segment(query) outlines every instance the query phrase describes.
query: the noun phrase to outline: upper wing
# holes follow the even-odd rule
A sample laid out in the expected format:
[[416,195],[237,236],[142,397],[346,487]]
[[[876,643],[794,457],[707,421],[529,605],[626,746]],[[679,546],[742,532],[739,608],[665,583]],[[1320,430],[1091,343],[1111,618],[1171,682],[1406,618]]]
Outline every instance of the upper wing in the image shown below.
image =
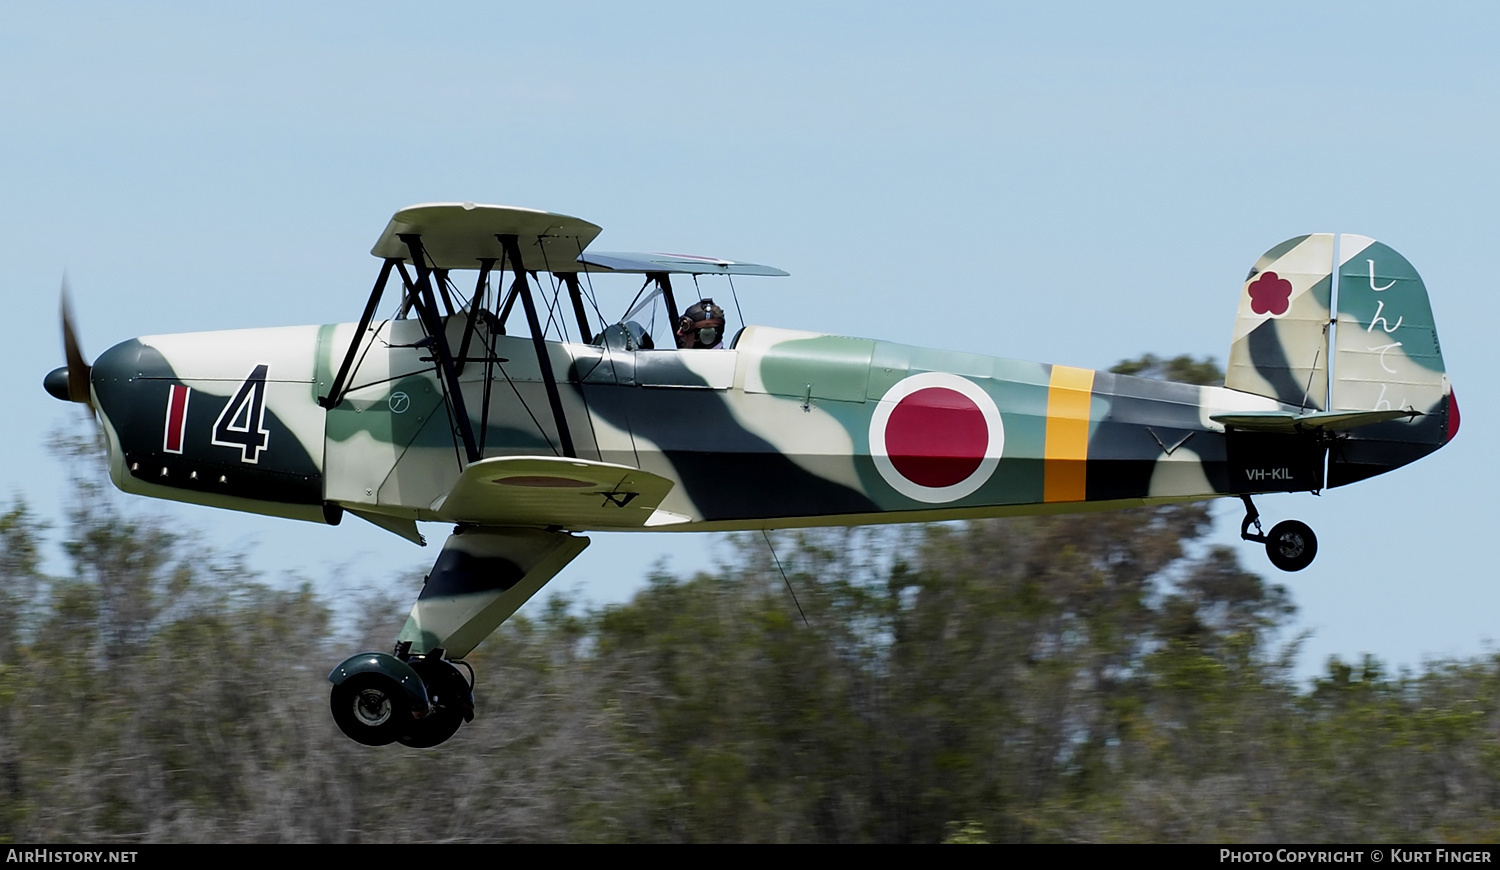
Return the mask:
[[518,207],[467,203],[431,203],[404,207],[393,216],[370,252],[376,257],[410,260],[410,248],[399,237],[404,234],[420,234],[423,248],[432,265],[444,269],[480,269],[482,258],[504,259],[505,251],[496,235],[514,235],[526,269],[577,271],[576,258],[602,230],[597,225],[571,216]]
[[588,267],[587,271],[605,271],[629,273],[716,274],[782,277],[790,274],[783,270],[769,266],[717,258],[682,254],[611,252],[585,252],[577,257],[577,262]]

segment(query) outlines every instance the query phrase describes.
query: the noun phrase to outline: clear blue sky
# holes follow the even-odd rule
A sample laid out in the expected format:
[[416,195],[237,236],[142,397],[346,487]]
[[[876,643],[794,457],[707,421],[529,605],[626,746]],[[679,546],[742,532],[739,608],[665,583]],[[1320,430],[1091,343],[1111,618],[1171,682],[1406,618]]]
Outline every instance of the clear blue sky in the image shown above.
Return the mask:
[[[10,374],[1,485],[59,518],[67,474],[43,447],[54,426],[81,427],[82,415],[41,392],[41,375],[62,360],[55,307],[60,276],[68,270],[88,354],[138,334],[355,320],[378,266],[367,251],[395,208],[422,201],[467,200],[528,206],[578,215],[604,226],[600,250],[678,250],[776,264],[793,276],[738,284],[750,321],[1099,368],[1146,351],[1226,356],[1240,280],[1262,250],[1294,234],[1329,230],[1373,235],[1402,251],[1425,276],[1465,422],[1455,444],[1411,467],[1343,491],[1263,499],[1267,518],[1301,517],[1319,530],[1322,554],[1308,571],[1283,577],[1301,610],[1307,671],[1331,654],[1374,653],[1399,664],[1490,650],[1500,612],[1494,557],[1496,376],[1483,365],[1498,315],[1493,270],[1500,123],[1500,9],[1486,5],[1286,4],[556,4],[523,8],[491,3],[204,4],[3,2],[0,13],[0,231],[9,254],[1,283],[13,336],[0,352]],[[272,575],[294,570],[333,593],[426,567],[434,555],[355,521],[329,528],[140,502],[223,547],[251,547],[251,563]],[[716,545],[708,536],[605,535],[555,583],[598,601],[625,597],[659,556],[679,571],[709,563]],[[1239,507],[1223,502],[1221,537],[1233,540]],[[1262,554],[1243,544],[1245,564],[1269,573]]]

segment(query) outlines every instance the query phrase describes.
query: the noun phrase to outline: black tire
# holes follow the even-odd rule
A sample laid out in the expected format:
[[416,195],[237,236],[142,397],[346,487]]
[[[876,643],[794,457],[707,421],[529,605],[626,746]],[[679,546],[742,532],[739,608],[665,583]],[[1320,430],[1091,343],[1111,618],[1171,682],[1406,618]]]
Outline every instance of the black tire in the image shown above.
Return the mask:
[[440,659],[417,659],[409,662],[425,683],[433,710],[424,718],[412,720],[396,740],[403,745],[415,748],[430,748],[444,743],[456,733],[466,719],[472,719],[472,688],[461,671],[451,663]]
[[414,748],[429,748],[437,746],[445,742],[454,735],[463,723],[462,711],[447,707],[438,707],[422,719],[413,720],[407,725],[405,732],[395,739],[402,745]]
[[344,734],[356,742],[370,746],[382,746],[393,742],[408,728],[411,721],[408,703],[404,692],[394,680],[376,673],[361,673],[350,677],[342,683],[333,687],[330,697],[331,712],[336,723]]
[[1300,571],[1312,563],[1317,553],[1317,539],[1311,528],[1302,522],[1294,520],[1288,520],[1276,524],[1270,531],[1266,545],[1267,553],[1272,564],[1281,571],[1291,572]]

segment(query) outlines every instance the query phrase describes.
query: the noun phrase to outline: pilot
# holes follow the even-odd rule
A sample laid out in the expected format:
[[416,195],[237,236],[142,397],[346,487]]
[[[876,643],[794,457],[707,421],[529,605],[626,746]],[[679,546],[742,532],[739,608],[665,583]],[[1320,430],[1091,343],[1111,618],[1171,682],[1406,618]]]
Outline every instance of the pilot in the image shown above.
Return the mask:
[[689,307],[680,319],[676,331],[677,347],[684,349],[722,349],[723,339],[725,316],[723,309],[714,303],[711,298],[705,298]]

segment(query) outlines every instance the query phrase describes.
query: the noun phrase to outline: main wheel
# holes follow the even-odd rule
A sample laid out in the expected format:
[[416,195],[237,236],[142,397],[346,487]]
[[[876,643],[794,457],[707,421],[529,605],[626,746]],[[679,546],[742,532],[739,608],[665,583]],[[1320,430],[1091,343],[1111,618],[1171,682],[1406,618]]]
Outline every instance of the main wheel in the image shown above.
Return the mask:
[[393,742],[408,728],[412,720],[404,692],[394,680],[374,673],[360,673],[333,687],[330,697],[331,712],[335,721],[346,736],[364,745],[379,746]]
[[439,658],[421,658],[409,662],[425,683],[432,710],[424,718],[411,720],[396,740],[403,745],[415,748],[429,748],[442,744],[454,735],[466,719],[472,719],[472,687],[462,673],[452,664]]
[[437,707],[427,716],[421,719],[412,720],[407,726],[404,733],[396,738],[400,744],[413,748],[430,748],[442,744],[454,735],[463,723],[463,712],[447,707]]
[[1266,545],[1268,557],[1274,566],[1283,571],[1293,572],[1302,570],[1312,563],[1317,553],[1317,539],[1311,528],[1302,522],[1294,520],[1288,520],[1276,524],[1270,531]]

